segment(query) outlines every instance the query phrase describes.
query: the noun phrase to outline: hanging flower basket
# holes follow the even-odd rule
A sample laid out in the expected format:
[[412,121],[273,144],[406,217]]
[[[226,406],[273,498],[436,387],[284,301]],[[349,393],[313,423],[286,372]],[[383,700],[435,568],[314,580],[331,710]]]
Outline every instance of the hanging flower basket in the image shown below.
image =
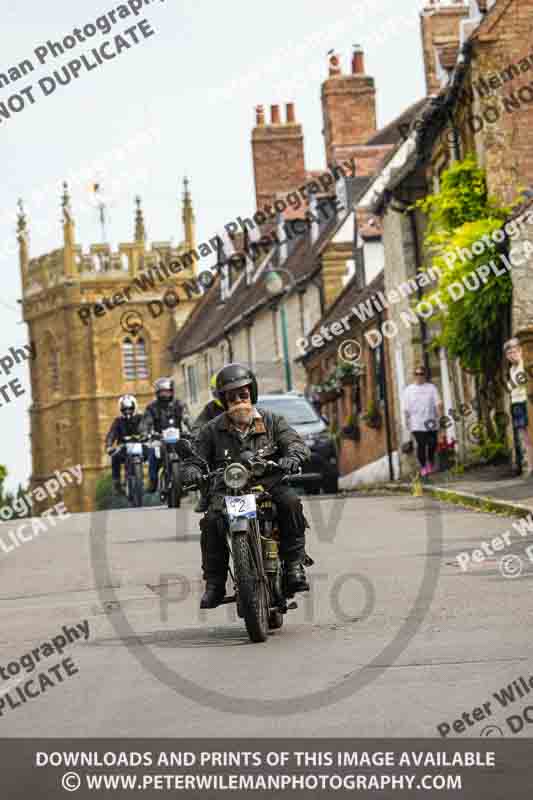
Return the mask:
[[361,430],[359,425],[349,424],[342,428],[341,432],[343,437],[350,440],[355,441],[360,441],[361,437]]
[[382,417],[378,405],[372,400],[371,400],[365,412],[362,416],[362,418],[366,425],[370,428],[377,429],[381,427],[382,421]]
[[337,399],[337,389],[330,389],[330,390],[319,392],[319,403],[324,404],[333,401]]

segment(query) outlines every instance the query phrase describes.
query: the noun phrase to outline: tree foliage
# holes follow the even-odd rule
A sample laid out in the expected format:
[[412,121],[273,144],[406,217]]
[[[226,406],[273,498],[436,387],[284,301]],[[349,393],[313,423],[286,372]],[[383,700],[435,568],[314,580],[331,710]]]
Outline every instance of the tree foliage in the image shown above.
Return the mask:
[[[501,269],[502,265],[498,256],[498,246],[491,238],[492,232],[501,229],[513,208],[499,205],[496,200],[488,195],[485,174],[471,155],[455,163],[442,174],[440,192],[428,196],[417,204],[428,217],[428,225],[425,242],[432,256],[432,266],[437,268],[441,275],[437,288],[427,299],[439,310],[434,316],[440,323],[440,332],[435,343],[445,346],[453,357],[459,358],[464,368],[481,371],[490,381],[494,378],[501,362],[501,347],[512,294],[512,281],[508,272],[497,276],[491,271],[484,284],[475,273],[476,269],[494,262]],[[465,290],[462,298],[452,301],[453,284],[461,285]],[[475,242],[483,242],[485,250],[477,256],[471,249]],[[436,293],[448,308],[442,309],[437,301]],[[465,253],[460,257],[458,250],[469,251],[471,258]],[[473,290],[466,289],[463,280],[470,286]]]

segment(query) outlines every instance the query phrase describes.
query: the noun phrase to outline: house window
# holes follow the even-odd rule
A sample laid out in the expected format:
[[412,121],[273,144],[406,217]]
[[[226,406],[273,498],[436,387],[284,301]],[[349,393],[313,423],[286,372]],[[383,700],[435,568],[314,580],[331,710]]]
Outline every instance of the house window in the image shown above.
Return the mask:
[[148,379],[149,375],[147,353],[144,338],[139,338],[128,337],[123,340],[122,346],[123,364],[123,374],[126,380]]
[[55,345],[51,344],[49,351],[49,372],[50,388],[52,393],[58,392],[60,388],[60,376],[59,353]]
[[187,365],[187,377],[188,399],[191,404],[196,404],[198,401],[198,382],[196,366],[194,365]]

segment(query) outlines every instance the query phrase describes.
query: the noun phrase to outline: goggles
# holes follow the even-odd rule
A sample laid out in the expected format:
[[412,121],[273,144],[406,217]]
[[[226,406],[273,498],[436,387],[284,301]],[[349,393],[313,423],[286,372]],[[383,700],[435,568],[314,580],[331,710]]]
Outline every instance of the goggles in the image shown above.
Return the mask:
[[239,401],[245,401],[250,399],[250,391],[248,387],[244,387],[234,390],[226,391],[225,395],[228,405],[234,404]]

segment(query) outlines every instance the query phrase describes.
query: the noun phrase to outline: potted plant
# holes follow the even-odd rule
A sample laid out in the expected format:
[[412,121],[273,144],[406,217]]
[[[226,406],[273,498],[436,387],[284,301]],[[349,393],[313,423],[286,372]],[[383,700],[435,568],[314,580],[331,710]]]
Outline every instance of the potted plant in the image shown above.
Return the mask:
[[361,432],[357,417],[350,415],[346,421],[345,426],[341,429],[342,437],[350,439],[354,441],[359,441],[361,437]]
[[438,442],[439,467],[443,471],[448,470],[455,466],[455,460],[456,453],[455,449],[457,443],[455,439],[448,440],[444,437]]
[[374,400],[371,400],[367,407],[365,414],[362,417],[366,424],[370,428],[377,429],[381,427],[381,422],[382,420],[380,412]]

